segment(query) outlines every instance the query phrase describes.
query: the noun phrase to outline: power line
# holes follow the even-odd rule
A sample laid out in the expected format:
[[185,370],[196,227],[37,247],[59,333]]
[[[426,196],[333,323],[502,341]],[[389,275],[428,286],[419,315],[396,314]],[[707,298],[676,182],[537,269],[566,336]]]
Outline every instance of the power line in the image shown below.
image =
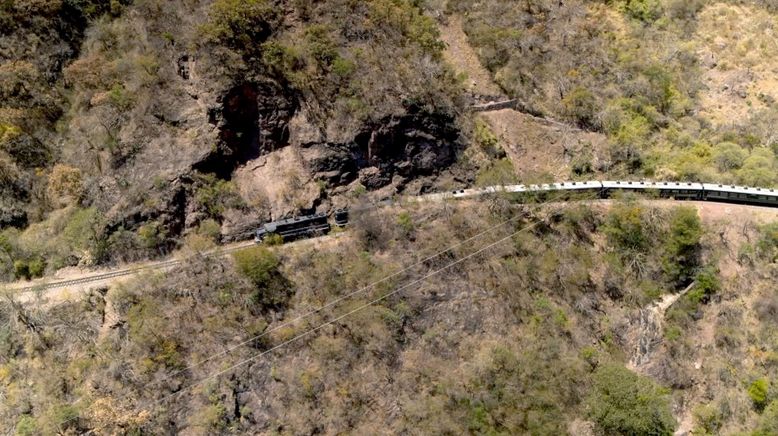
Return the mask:
[[412,269],[446,253],[483,236],[519,218],[520,217],[513,217],[456,244],[452,245],[398,271],[382,278],[359,289],[350,293],[337,298],[326,304],[311,310],[260,334],[245,340],[219,353],[210,356],[196,363],[175,372],[161,379],[153,381],[152,384],[157,384],[170,379],[182,373],[190,370],[219,357],[229,354],[239,348],[281,329],[297,323],[302,320],[364,292],[376,286],[402,274]]
[[[413,285],[421,282],[485,251],[507,240],[520,233],[532,229],[542,221],[538,221],[519,230],[491,244],[418,279],[355,309],[343,315],[322,324],[243,361],[224,370],[206,377],[174,393],[153,402],[152,406],[195,387],[210,379],[220,376],[229,371],[266,355],[278,349],[304,337],[387,298]],[[330,307],[379,283],[462,245],[519,218],[516,216],[454,245],[387,277],[326,305],[311,311],[284,325],[288,325],[314,313],[321,311],[326,307]],[[57,424],[59,426],[79,418],[81,416],[75,416]],[[239,345],[217,355],[225,355],[243,345]],[[190,369],[215,358],[211,357],[190,367]],[[282,327],[278,326],[273,330],[263,333],[260,337]],[[244,345],[257,338],[253,338],[242,343]],[[562,192],[557,197],[561,198]],[[167,377],[162,380],[170,379]]]
[[[342,296],[324,305],[311,310],[260,334],[245,340],[219,353],[213,354],[198,362],[152,382],[153,385],[169,380],[182,373],[198,367],[212,360],[229,354],[239,348],[281,329],[297,323],[297,322],[333,306],[375,287],[380,284],[387,281],[448,252],[462,246],[518,219],[520,216],[515,216],[502,222],[464,240],[452,245],[398,271],[350,293]],[[560,193],[553,199],[548,200],[553,201],[561,197],[564,193]]]
[[469,259],[512,238],[520,233],[531,229],[538,225],[542,221],[537,221],[516,231],[462,258],[452,262],[420,278],[413,281],[358,307],[344,314],[323,323],[276,345],[262,352],[256,354],[223,370],[216,372],[154,402],[153,406],[183,393],[209,380],[216,378],[229,372],[241,366],[251,362],[314,333],[341,320],[390,297],[414,285],[422,282],[444,271]]

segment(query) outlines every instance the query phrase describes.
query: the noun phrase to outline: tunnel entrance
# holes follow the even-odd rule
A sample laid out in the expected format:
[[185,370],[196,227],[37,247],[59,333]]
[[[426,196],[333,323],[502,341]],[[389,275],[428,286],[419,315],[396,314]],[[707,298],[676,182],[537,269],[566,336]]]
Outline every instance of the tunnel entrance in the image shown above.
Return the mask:
[[288,124],[296,108],[293,98],[285,93],[279,86],[268,84],[243,83],[232,88],[223,96],[220,118],[217,122],[220,126],[219,143],[216,150],[204,160],[194,166],[195,170],[206,173],[212,173],[222,179],[228,180],[235,169],[239,166],[266,153],[287,145],[289,137]]

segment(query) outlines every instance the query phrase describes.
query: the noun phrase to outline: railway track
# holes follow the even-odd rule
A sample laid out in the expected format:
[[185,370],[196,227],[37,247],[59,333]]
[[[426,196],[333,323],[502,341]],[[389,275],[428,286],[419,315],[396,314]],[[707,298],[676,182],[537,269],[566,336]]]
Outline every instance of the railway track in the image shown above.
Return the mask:
[[[762,206],[778,207],[778,191],[772,189],[756,188],[710,184],[670,182],[636,182],[630,181],[596,182],[567,182],[538,185],[506,185],[467,189],[408,197],[397,200],[385,200],[374,204],[355,207],[352,211],[361,211],[380,208],[405,202],[410,203],[436,202],[477,197],[502,193],[523,194],[535,194],[554,193],[562,191],[573,192],[597,192],[601,195],[613,191],[659,192],[663,197],[685,200],[704,200],[712,202],[733,203]],[[9,286],[11,290],[18,293],[54,289],[102,281],[149,271],[166,269],[178,265],[186,258],[165,260],[135,267],[88,275],[71,279],[38,283],[20,287]],[[252,241],[236,242],[228,247],[222,247],[203,254],[208,257],[223,256],[252,245]],[[232,235],[232,240],[252,237],[252,233],[243,231],[238,235]]]
[[[97,273],[81,277],[70,279],[40,283],[11,289],[15,292],[21,293],[35,291],[41,291],[107,280],[115,278],[137,274],[148,271],[161,270],[173,267],[188,259],[172,259],[151,263],[146,265],[101,273]],[[253,245],[253,242],[242,242],[229,247],[225,247],[217,249],[204,253],[205,257],[216,257],[223,256],[247,247]]]

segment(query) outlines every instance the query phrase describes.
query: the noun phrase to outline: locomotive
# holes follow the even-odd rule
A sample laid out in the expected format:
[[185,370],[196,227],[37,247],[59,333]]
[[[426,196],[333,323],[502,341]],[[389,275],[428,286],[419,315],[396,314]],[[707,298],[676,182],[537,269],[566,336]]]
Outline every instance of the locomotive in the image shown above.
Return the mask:
[[[328,214],[323,213],[301,216],[265,223],[255,231],[254,241],[258,243],[263,241],[270,235],[277,235],[281,237],[284,242],[302,238],[328,234],[331,230],[331,226],[328,220]],[[347,209],[339,209],[335,211],[334,218],[336,226],[341,227],[345,227],[348,223],[349,214]]]
[[[706,183],[676,182],[616,181],[587,181],[585,182],[565,182],[535,185],[511,185],[464,189],[449,192],[428,194],[406,199],[410,201],[419,202],[476,197],[485,195],[501,193],[513,194],[521,197],[534,196],[549,199],[552,194],[570,198],[575,194],[586,194],[605,199],[621,193],[630,192],[652,194],[662,198],[670,198],[678,200],[692,200],[778,207],[778,191],[773,189]],[[260,243],[270,234],[277,234],[285,241],[329,233],[331,229],[327,214],[321,213],[266,223],[256,230],[255,241]],[[337,227],[347,227],[349,220],[349,210],[344,208],[334,211],[334,222]],[[392,200],[386,200],[375,206],[393,204]]]

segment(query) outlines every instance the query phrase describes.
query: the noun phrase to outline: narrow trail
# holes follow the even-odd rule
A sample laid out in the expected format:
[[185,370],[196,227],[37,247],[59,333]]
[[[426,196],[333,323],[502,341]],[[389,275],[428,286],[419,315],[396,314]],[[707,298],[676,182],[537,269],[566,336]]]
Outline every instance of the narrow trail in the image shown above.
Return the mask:
[[663,333],[663,327],[665,315],[668,309],[683,296],[693,289],[696,283],[693,282],[680,292],[666,295],[646,308],[640,310],[638,317],[637,334],[636,343],[630,360],[627,364],[628,368],[638,373],[645,374],[645,370],[650,363],[653,353],[662,341]]

